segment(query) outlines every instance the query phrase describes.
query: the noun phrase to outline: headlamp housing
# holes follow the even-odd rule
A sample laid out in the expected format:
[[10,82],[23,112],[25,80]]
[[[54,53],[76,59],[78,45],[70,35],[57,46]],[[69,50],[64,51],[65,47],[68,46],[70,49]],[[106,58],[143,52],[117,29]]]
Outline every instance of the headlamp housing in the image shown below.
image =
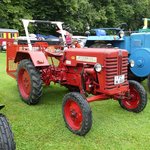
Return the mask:
[[98,63],[94,65],[94,70],[97,72],[101,72],[102,69],[102,65]]

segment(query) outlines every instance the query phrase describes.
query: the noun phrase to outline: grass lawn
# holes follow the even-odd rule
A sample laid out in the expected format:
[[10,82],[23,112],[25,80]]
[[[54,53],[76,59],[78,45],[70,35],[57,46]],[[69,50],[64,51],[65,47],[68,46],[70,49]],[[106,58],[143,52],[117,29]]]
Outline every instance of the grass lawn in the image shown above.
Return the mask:
[[17,147],[17,150],[71,150],[101,150],[105,149],[118,150],[124,149],[133,150],[146,150],[150,149],[150,106],[149,101],[145,110],[138,114],[132,113],[124,110],[119,106],[118,102],[113,100],[98,102],[94,102],[90,104],[93,114],[93,123],[92,128],[88,134],[84,137],[82,137],[72,134],[65,126],[62,116],[62,98],[68,91],[64,88],[57,85],[53,85],[49,87],[45,87],[43,90],[43,95],[41,99],[40,103],[34,106],[30,106],[24,103],[19,96],[15,80],[8,76],[5,71],[5,53],[0,53],[0,103],[7,105],[2,111],[9,119],[14,134]]

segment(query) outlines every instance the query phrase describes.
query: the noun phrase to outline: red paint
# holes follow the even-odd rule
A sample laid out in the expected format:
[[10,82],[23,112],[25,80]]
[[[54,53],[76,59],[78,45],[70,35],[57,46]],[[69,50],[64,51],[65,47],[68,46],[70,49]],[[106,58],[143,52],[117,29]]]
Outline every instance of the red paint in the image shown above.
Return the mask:
[[74,130],[79,130],[81,128],[83,116],[82,118],[82,112],[80,107],[74,100],[70,99],[66,102],[66,103],[64,107],[64,113],[66,120],[70,127]]
[[111,97],[104,94],[99,95],[93,96],[87,98],[88,103],[89,102],[98,101],[105,100],[111,98]]
[[94,68],[86,68],[85,67],[84,72],[90,74],[94,74],[95,72]]
[[30,95],[31,87],[31,82],[29,74],[27,70],[23,69],[22,68],[19,72],[18,77],[19,88],[22,95],[25,99],[28,99]]
[[13,61],[17,62],[21,61],[23,59],[31,59],[35,67],[48,66],[49,66],[49,64],[46,57],[42,51],[29,51],[21,50],[17,52],[16,55],[15,60]]
[[[71,85],[72,86],[79,87],[81,93],[84,94],[88,93],[95,95],[92,97],[86,99],[90,102],[98,100],[107,99],[110,97],[119,97],[119,95],[123,96],[128,90],[127,72],[128,70],[127,65],[128,67],[128,54],[126,50],[122,50],[122,56],[119,56],[119,49],[101,48],[71,48],[67,50],[63,51],[57,51],[60,46],[54,47],[52,51],[49,50],[47,43],[43,42],[38,42],[32,45],[34,51],[29,51],[28,46],[26,45],[15,45],[11,44],[8,48],[7,59],[7,71],[11,76],[15,76],[16,69],[11,69],[9,62],[10,60],[14,61],[13,65],[19,63],[23,59],[31,59],[35,67],[39,69],[41,73],[41,78],[46,85],[50,85],[51,82],[58,83],[63,86]],[[115,85],[114,82],[114,76],[117,76],[124,73],[125,77],[125,82],[121,84]],[[102,71],[98,73],[94,70],[94,66],[97,62],[102,65]],[[57,59],[58,63],[56,64],[54,59]],[[80,59],[84,56],[84,60]]]

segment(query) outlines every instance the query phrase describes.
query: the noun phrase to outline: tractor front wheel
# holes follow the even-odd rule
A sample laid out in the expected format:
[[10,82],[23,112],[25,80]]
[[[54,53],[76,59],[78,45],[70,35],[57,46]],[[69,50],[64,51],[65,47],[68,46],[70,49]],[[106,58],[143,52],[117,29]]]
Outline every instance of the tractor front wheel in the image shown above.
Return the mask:
[[2,114],[0,114],[0,150],[15,150],[16,148],[16,146],[14,140],[13,134],[11,130],[11,128],[8,122],[6,117]]
[[27,59],[24,59],[19,63],[17,71],[17,83],[19,92],[22,99],[22,100],[28,104],[36,104],[38,103],[40,98],[42,94],[42,80],[41,80],[39,72],[36,69],[31,61]]
[[145,107],[147,103],[147,95],[145,90],[141,84],[136,81],[130,80],[129,81],[129,85],[130,93],[129,97],[119,100],[120,106],[125,109],[129,111],[131,111],[137,113],[141,112]]
[[75,134],[82,136],[88,133],[91,128],[92,124],[92,113],[89,105],[85,98],[79,93],[75,92],[70,92],[64,96],[62,109],[63,113],[63,117],[65,122],[68,129]]

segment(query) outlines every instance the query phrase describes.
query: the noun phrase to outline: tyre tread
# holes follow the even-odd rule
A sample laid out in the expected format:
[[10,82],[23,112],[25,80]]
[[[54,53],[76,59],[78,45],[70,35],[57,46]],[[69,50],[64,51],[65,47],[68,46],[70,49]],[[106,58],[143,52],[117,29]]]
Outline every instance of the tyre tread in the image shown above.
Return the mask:
[[11,126],[10,128],[9,123],[6,117],[2,114],[0,114],[0,135],[1,133],[0,140],[0,149],[3,150],[14,150],[16,149],[16,145],[14,141],[14,137],[12,132],[11,130]]

